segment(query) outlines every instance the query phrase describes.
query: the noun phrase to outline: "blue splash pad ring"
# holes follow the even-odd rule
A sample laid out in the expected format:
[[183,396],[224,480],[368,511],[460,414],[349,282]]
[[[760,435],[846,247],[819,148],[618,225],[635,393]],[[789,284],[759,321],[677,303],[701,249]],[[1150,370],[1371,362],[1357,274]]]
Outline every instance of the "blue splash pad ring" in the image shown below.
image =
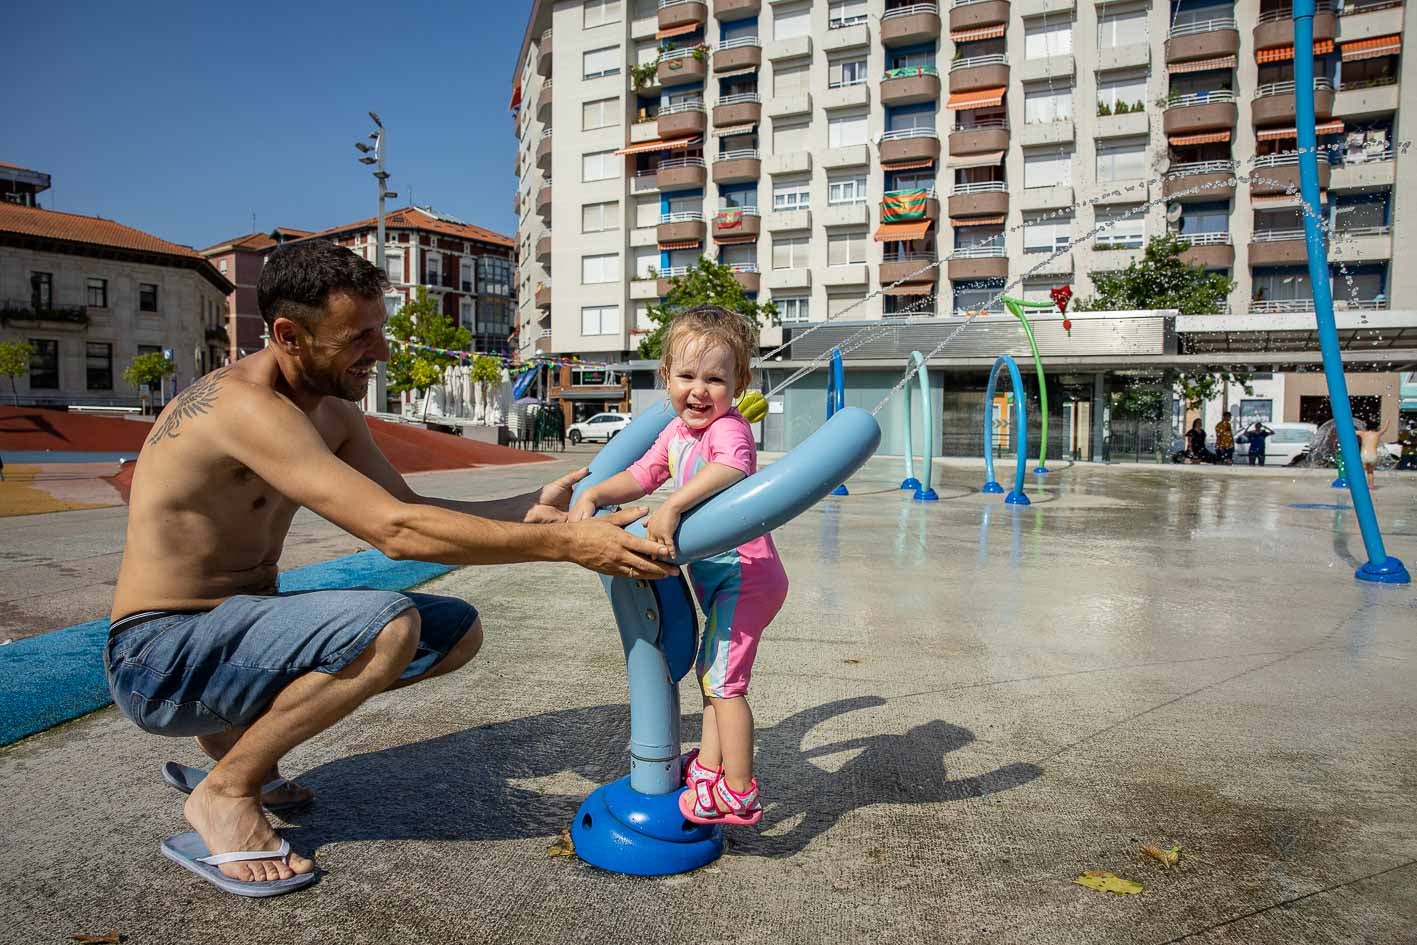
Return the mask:
[[981,492],[985,494],[1003,494],[1005,490],[997,481],[991,480],[982,485]]
[[576,855],[587,863],[610,872],[647,876],[673,875],[697,869],[716,861],[723,853],[724,845],[721,827],[695,824],[685,819],[678,805],[679,790],[657,795],[644,794],[631,788],[629,775],[592,791],[577,811],[570,830]]
[[1410,575],[1401,561],[1395,557],[1389,555],[1379,566],[1370,561],[1356,570],[1355,577],[1360,580],[1377,583],[1394,584],[1407,584],[1411,582]]

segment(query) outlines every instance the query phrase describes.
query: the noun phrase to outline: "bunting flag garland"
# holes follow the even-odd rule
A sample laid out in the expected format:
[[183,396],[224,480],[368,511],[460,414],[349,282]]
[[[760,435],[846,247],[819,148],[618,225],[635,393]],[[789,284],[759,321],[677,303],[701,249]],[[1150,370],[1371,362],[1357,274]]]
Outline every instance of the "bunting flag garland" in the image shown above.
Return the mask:
[[902,222],[923,219],[926,213],[928,196],[928,191],[923,189],[890,191],[884,194],[880,208],[880,218],[882,223]]

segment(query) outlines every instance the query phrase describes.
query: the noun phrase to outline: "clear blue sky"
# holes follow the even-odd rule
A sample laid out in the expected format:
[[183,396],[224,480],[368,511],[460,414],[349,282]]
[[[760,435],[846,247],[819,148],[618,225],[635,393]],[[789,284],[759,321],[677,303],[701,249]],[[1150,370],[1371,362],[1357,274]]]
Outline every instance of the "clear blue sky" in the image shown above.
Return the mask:
[[0,68],[8,104],[0,138],[0,160],[52,174],[55,187],[40,199],[47,208],[110,218],[172,241],[201,248],[249,231],[283,225],[317,230],[374,214],[375,185],[352,145],[373,127],[365,112],[377,111],[388,129],[390,184],[404,206],[409,198],[502,233],[514,233],[512,162],[515,145],[507,103],[530,0],[386,3],[293,1],[219,4],[160,0],[126,3],[49,0],[13,12]]

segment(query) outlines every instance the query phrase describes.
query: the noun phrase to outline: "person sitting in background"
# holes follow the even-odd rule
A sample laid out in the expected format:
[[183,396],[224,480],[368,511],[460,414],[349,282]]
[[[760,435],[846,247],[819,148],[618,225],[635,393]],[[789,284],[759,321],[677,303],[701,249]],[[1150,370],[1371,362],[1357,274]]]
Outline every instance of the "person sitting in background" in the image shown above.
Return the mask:
[[1215,455],[1208,450],[1205,445],[1206,436],[1201,419],[1197,418],[1193,422],[1192,426],[1185,434],[1187,446],[1186,455],[1189,462],[1194,463],[1215,461]]

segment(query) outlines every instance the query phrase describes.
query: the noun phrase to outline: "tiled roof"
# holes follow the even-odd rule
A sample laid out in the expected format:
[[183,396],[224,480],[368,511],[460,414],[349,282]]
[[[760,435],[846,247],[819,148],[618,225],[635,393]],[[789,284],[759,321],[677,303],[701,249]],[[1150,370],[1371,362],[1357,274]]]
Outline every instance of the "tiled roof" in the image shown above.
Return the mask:
[[[513,238],[470,224],[455,223],[432,216],[419,208],[410,206],[385,213],[385,225],[387,229],[416,229],[467,240],[476,240],[513,249],[515,242]],[[313,234],[317,238],[348,232],[373,228],[377,226],[377,218],[372,217],[356,222],[335,227]]]
[[269,233],[262,232],[252,233],[225,240],[201,250],[202,256],[211,256],[235,250],[262,252],[278,245],[278,240],[272,237],[274,233],[287,240],[303,238],[312,235],[313,231],[284,227],[278,227]]

